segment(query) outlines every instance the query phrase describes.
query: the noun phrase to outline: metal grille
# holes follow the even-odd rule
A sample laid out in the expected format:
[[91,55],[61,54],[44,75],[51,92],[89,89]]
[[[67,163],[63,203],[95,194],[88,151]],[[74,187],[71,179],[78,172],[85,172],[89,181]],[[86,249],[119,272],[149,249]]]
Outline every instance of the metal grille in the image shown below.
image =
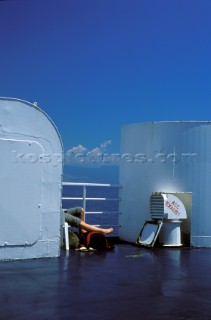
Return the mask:
[[161,193],[153,193],[150,199],[150,212],[152,219],[158,219],[163,220],[164,210],[164,200]]

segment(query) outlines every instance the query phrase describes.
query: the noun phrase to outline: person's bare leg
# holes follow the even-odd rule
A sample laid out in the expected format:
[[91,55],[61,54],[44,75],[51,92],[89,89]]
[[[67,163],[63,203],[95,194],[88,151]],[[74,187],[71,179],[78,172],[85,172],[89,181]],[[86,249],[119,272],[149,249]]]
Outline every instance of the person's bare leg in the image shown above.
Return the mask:
[[91,225],[86,223],[82,220],[81,219],[80,225],[80,229],[88,231],[93,231],[98,232],[104,235],[106,235],[112,232],[113,230],[113,228],[107,228],[105,229],[94,226]]
[[85,212],[83,207],[80,213],[79,218],[84,221],[84,218]]
[[[84,218],[85,214],[84,208],[83,207],[80,213],[79,218],[82,219],[80,220],[84,222]],[[81,234],[86,233],[87,233],[87,230],[82,228],[80,228],[80,232]]]

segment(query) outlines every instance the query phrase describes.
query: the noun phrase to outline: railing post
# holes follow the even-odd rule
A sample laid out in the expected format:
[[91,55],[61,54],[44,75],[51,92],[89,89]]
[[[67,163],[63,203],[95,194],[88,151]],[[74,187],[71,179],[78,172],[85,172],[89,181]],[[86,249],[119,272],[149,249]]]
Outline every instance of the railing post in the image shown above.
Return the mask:
[[84,215],[84,220],[86,221],[85,217],[86,211],[86,187],[87,186],[83,185],[83,201]]

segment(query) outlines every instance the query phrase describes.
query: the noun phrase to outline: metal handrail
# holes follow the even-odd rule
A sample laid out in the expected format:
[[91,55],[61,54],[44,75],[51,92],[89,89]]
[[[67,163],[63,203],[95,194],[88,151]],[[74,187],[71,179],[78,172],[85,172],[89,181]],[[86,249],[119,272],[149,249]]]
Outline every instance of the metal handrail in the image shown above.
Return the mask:
[[[62,197],[62,200],[81,200],[83,204],[82,206],[83,206],[85,212],[85,216],[87,214],[106,214],[113,213],[118,214],[121,212],[117,211],[90,211],[86,211],[86,202],[89,201],[116,201],[120,202],[121,200],[120,198],[116,198],[96,197],[88,197],[86,196],[88,187],[104,187],[121,188],[121,186],[120,185],[97,183],[91,183],[63,182],[62,185],[65,186],[78,186],[82,187],[83,194],[82,197]],[[118,227],[120,226],[116,226],[114,227]]]
[[[121,199],[119,198],[86,198],[86,200],[106,200],[110,201],[114,200],[117,201]],[[63,197],[63,200],[82,200],[85,198],[81,197]]]

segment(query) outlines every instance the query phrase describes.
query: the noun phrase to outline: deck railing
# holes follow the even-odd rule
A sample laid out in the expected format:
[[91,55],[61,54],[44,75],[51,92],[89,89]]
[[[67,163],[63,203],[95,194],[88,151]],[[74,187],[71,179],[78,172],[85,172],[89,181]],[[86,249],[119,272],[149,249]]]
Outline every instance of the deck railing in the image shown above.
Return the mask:
[[[113,227],[115,236],[118,236],[118,230],[119,226],[118,221],[118,217],[120,213],[119,208],[119,203],[121,200],[119,196],[119,191],[121,187],[120,185],[107,184],[97,183],[85,183],[67,182],[63,182],[63,197],[62,195],[63,208],[66,208],[76,206],[82,206],[85,211],[85,222],[88,215],[103,215],[103,222],[95,223],[93,224],[103,227]],[[105,210],[102,204],[102,209],[98,210],[90,210],[89,212],[87,207],[91,207],[90,206],[91,201],[92,203],[97,202],[110,202],[109,210]],[[116,192],[111,192],[109,197],[107,192],[102,191],[109,188],[114,190]],[[109,214],[115,217],[116,216],[115,220],[115,224],[111,224],[111,220]],[[102,196],[95,196],[95,194],[100,188],[101,190]],[[77,195],[73,197],[74,192],[70,192],[77,186]],[[87,195],[92,187],[91,197]],[[66,187],[68,187],[68,191],[65,190]],[[94,186],[94,191],[92,190]],[[97,221],[99,219],[94,219]],[[99,208],[99,204],[97,207]]]

